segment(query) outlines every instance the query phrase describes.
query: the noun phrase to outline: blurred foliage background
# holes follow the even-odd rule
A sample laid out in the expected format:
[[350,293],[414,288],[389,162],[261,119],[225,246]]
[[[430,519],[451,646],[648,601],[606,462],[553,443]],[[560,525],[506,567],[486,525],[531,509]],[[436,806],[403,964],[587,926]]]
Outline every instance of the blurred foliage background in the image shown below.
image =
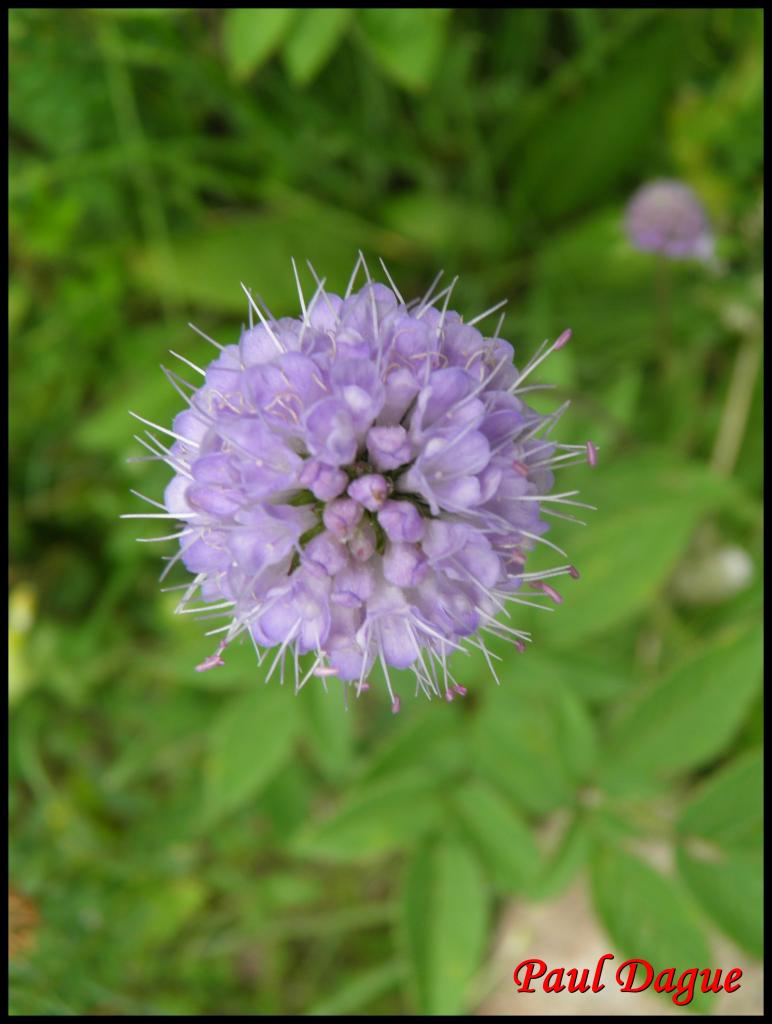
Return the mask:
[[[484,967],[504,900],[547,900],[581,874],[614,950],[665,965],[709,966],[716,928],[755,957],[761,946],[760,805],[762,14],[754,10],[15,9],[10,12],[11,478],[10,513],[11,858],[12,1008],[15,1014],[451,1013],[478,1006],[492,981]],[[142,507],[128,489],[160,496],[164,467],[125,461],[138,453],[127,409],[168,424],[180,403],[158,368],[169,347],[201,363],[213,354],[186,322],[230,343],[246,315],[240,280],[262,293],[277,315],[297,311],[289,258],[310,259],[333,288],[343,289],[358,249],[385,259],[404,293],[422,294],[438,269],[461,276],[453,305],[468,317],[509,296],[504,333],[525,357],[569,325],[575,340],[548,362],[540,378],[558,384],[545,408],[571,397],[559,438],[601,447],[600,467],[564,473],[598,509],[583,526],[559,522],[553,535],[583,573],[555,615],[517,613],[535,641],[524,656],[498,647],[500,688],[478,657],[457,658],[455,671],[471,695],[448,706],[405,700],[397,717],[376,689],[346,712],[336,692],[263,688],[251,649],[230,650],[227,666],[201,676],[193,668],[211,649],[202,624],[172,615],[176,596],[159,592],[160,547],[135,543],[136,524],[117,517]],[[715,262],[667,264],[631,249],[621,228],[625,200],[642,181],[661,175],[685,179],[706,203],[718,240]],[[668,849],[668,866],[651,864],[651,844]]]

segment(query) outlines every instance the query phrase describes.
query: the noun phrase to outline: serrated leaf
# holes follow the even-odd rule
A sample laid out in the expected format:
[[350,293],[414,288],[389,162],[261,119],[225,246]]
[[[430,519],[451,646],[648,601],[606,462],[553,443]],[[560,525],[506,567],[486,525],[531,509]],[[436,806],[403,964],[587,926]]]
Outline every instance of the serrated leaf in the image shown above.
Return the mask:
[[223,23],[223,47],[231,71],[236,78],[242,79],[246,78],[259,68],[277,49],[289,27],[295,14],[295,9],[254,8],[256,9],[228,9],[225,13]]
[[692,843],[678,849],[678,866],[679,872],[700,905],[728,936],[753,955],[761,958],[763,951],[764,925],[763,913],[764,899],[763,858],[761,850],[727,852]]
[[[710,953],[703,934],[699,917],[691,901],[675,881],[663,875],[630,853],[610,845],[602,845],[595,850],[591,860],[591,888],[594,905],[612,941],[622,957],[646,959],[657,972],[675,966],[677,976],[686,969],[710,964]],[[710,997],[696,991],[691,1008],[698,1010],[708,1008]]]
[[702,785],[698,793],[684,810],[678,823],[678,830],[681,835],[699,837],[725,847],[756,845],[761,843],[763,823],[763,752],[757,749],[740,756],[725,766]]
[[413,776],[378,785],[369,784],[352,793],[331,813],[321,821],[309,823],[295,837],[291,845],[292,851],[300,856],[326,861],[344,863],[368,861],[408,846],[430,830],[436,823],[440,809],[431,779]]
[[388,9],[364,8],[359,10],[359,25],[365,46],[387,74],[400,85],[412,91],[421,91],[428,86],[437,67],[444,46],[447,10],[437,9]]
[[476,847],[493,880],[507,892],[525,891],[539,871],[541,856],[531,831],[514,806],[485,781],[473,781],[462,787],[453,797],[454,808],[470,840]]
[[347,27],[353,13],[353,9],[309,8],[299,10],[294,23],[282,49],[282,58],[290,76],[297,85],[307,85],[319,72],[335,51]]
[[733,634],[731,639],[714,644],[675,668],[657,685],[642,696],[613,726],[607,745],[604,778],[606,787],[615,794],[633,790],[644,780],[664,781],[676,774],[708,763],[725,749],[737,732],[761,684],[762,658],[762,635],[760,627]]
[[488,911],[488,899],[484,877],[472,853],[459,841],[447,839],[418,850],[408,864],[402,898],[401,931],[410,968],[417,1007],[421,1013],[432,1015],[455,1015],[467,1008],[469,985],[484,948]]
[[212,725],[204,768],[204,820],[209,824],[244,806],[251,801],[280,768],[290,753],[296,730],[296,699],[291,690],[274,685],[255,685],[242,694],[227,700],[223,709]]

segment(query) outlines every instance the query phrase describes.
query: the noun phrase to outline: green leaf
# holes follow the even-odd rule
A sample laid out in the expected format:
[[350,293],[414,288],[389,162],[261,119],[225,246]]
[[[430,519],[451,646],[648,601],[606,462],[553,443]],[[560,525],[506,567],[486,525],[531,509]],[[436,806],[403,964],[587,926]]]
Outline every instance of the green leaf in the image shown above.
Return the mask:
[[155,949],[175,936],[198,910],[205,900],[207,894],[205,887],[200,880],[193,878],[178,878],[153,887],[146,887],[142,890],[141,898],[134,901],[138,908],[138,916],[134,926],[135,933],[140,936],[143,944],[150,948]]
[[[682,891],[677,882],[666,877],[635,856],[613,846],[603,845],[594,851],[591,861],[591,891],[596,910],[619,953],[625,957],[646,959],[656,972],[675,966],[677,975],[689,968],[708,966],[711,962],[710,953],[702,932],[699,916],[687,895]],[[696,992],[691,1009],[703,1009],[709,1006],[709,996]]]
[[408,846],[431,829],[436,823],[440,807],[433,789],[434,779],[414,776],[378,785],[366,785],[349,795],[336,810],[319,822],[311,822],[297,833],[291,845],[292,851],[299,856],[333,862],[345,863],[372,860]]
[[502,686],[486,694],[485,703],[475,719],[472,734],[472,758],[479,772],[505,792],[520,806],[536,813],[543,813],[572,802],[576,790],[592,769],[596,754],[596,741],[593,723],[580,701],[552,675],[526,676],[526,658],[516,662],[517,676],[502,679]]
[[753,627],[711,646],[673,670],[657,685],[642,696],[613,726],[606,749],[605,785],[611,792],[620,793],[633,791],[645,780],[663,781],[676,774],[708,763],[724,751],[738,731],[761,683],[762,659],[762,631]]
[[594,649],[592,656],[587,656],[582,652],[572,651],[570,655],[565,654],[555,654],[542,649],[528,651],[528,665],[529,675],[533,670],[533,665],[553,665],[552,672],[564,680],[567,687],[583,701],[589,704],[604,704],[620,696],[630,689],[632,682],[631,674],[627,665],[611,660],[606,649],[602,654]]
[[213,724],[208,740],[208,749],[205,763],[204,818],[208,824],[246,805],[278,771],[290,753],[296,730],[296,698],[290,689],[272,685],[253,684],[245,693],[227,700],[226,705]]
[[763,820],[763,754],[760,748],[742,755],[726,765],[703,785],[696,796],[685,809],[678,823],[678,830],[681,835],[697,837],[711,841],[723,847],[761,845]]
[[294,757],[266,784],[256,801],[256,808],[266,824],[270,824],[274,834],[284,844],[308,818],[309,811],[314,791],[312,772],[303,760]]
[[730,937],[754,955],[761,956],[763,944],[763,881],[762,868],[763,776],[762,751],[758,749],[742,754],[708,780],[684,811],[678,824],[678,832],[682,840],[678,850],[678,866],[682,877],[703,908]]
[[[399,251],[402,240],[342,210],[320,204],[303,196],[283,197],[270,212],[220,216],[212,219],[199,230],[176,238],[170,250],[152,244],[135,255],[133,268],[138,284],[155,297],[160,293],[175,302],[246,317],[247,303],[240,285],[242,281],[264,295],[276,316],[288,311],[296,316],[298,301],[290,261],[293,256],[311,261],[332,290],[344,287],[360,248],[383,253]],[[307,298],[317,287],[309,275],[305,275]]]
[[541,856],[531,831],[512,805],[487,783],[482,781],[471,781],[464,786],[453,796],[453,805],[470,839],[477,847],[481,857],[494,881],[507,892],[526,891],[539,870]]
[[122,18],[128,18],[137,17],[141,18],[150,17],[161,17],[167,15],[177,15],[200,9],[180,8],[106,8],[99,8],[95,9],[86,9],[85,13],[90,13],[105,16]]
[[[557,219],[604,196],[628,173],[637,171],[642,157],[659,125],[663,106],[672,82],[680,35],[671,20],[634,39],[616,56],[612,66],[587,86],[563,97],[549,117],[538,119],[525,139],[518,140],[517,172],[513,177],[514,210],[548,219]],[[568,166],[572,172],[566,181]]]
[[587,860],[591,845],[591,833],[582,817],[577,817],[569,823],[556,848],[543,864],[541,872],[531,886],[528,894],[530,898],[540,900],[549,899],[557,895],[567,886]]
[[227,9],[223,21],[223,45],[227,61],[234,77],[241,79],[246,78],[259,68],[277,49],[289,28],[295,14],[295,9],[256,8],[256,9]]
[[361,37],[367,49],[388,75],[398,84],[411,91],[422,91],[429,85],[437,68],[444,44],[447,10],[439,9],[398,9],[364,8],[359,10],[359,24]]
[[[403,192],[387,197],[382,210],[382,220],[398,232],[415,241],[429,252],[435,254],[449,250],[482,254],[489,259],[492,255],[506,250],[511,240],[511,227],[495,207],[456,195],[445,195],[435,189]],[[473,233],[464,229],[471,221],[476,226]]]
[[662,453],[643,453],[608,468],[599,467],[595,476],[584,484],[582,498],[598,508],[582,517],[589,525],[571,533],[570,557],[581,573],[581,579],[563,588],[565,603],[555,615],[539,617],[537,636],[548,637],[555,645],[567,646],[620,625],[641,612],[655,597],[682,554],[701,515],[736,498],[735,485],[716,476],[699,464],[679,463]]
[[435,778],[447,777],[462,766],[465,755],[465,733],[461,730],[458,716],[451,707],[433,707],[427,708],[416,708],[414,713],[398,722],[385,740],[376,746],[362,766],[365,777],[381,779],[423,767],[430,769]]
[[399,984],[404,974],[404,967],[398,963],[388,963],[349,977],[331,994],[326,995],[308,1009],[307,1015],[332,1016],[351,1015],[364,1008],[377,999],[389,992]]
[[763,952],[763,912],[764,900],[763,855],[761,850],[724,852],[701,843],[692,842],[678,849],[677,863],[680,874],[701,906],[727,935],[754,956],[761,957]]
[[[567,324],[571,325],[577,345],[581,346],[582,368],[588,380],[593,381],[601,373],[608,374],[608,353],[626,357],[626,375],[641,369],[641,362],[630,365],[634,359],[653,350],[658,342],[660,327],[657,320],[654,269],[643,253],[634,250],[624,234],[620,208],[616,205],[594,212],[545,239],[535,256],[534,284],[528,297],[526,330],[533,337],[555,337]],[[694,321],[695,303],[686,296],[682,305],[681,294],[674,316],[682,310]],[[610,379],[616,384],[623,377],[620,367]],[[602,431],[608,422],[605,416],[598,419]],[[591,262],[586,259],[589,251],[595,256]],[[604,395],[603,410],[609,412]],[[604,464],[602,451],[600,475]]]
[[408,864],[402,900],[401,933],[412,975],[412,988],[419,1013],[433,1015],[456,1015],[467,1008],[469,984],[483,952],[487,928],[488,902],[484,878],[475,859],[466,846],[455,840],[447,839],[418,850]]
[[306,85],[316,76],[335,51],[349,23],[353,9],[313,8],[298,10],[296,18],[282,51],[282,58],[290,76],[297,85]]
[[326,691],[320,680],[312,680],[310,685],[306,685],[298,698],[305,722],[305,735],[310,745],[313,757],[327,778],[335,782],[343,779],[351,766],[353,755],[354,729],[358,710],[356,706],[345,706],[343,688],[333,684]]

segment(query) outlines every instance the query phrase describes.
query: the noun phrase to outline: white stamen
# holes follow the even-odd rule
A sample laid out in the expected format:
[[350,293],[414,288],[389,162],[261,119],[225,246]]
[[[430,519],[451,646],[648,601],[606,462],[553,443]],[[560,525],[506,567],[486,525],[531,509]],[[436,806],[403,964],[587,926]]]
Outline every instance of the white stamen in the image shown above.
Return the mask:
[[348,299],[352,293],[357,274],[364,258],[360,249],[359,254],[350,278],[344,295],[344,300]]
[[170,436],[183,443],[196,448],[200,447],[197,443],[173,431],[158,425],[148,420],[129,410],[129,414],[142,423]]
[[204,377],[206,376],[206,372],[196,364],[179,354],[173,350],[169,350],[170,354],[182,362],[186,364],[197,373]]
[[300,304],[303,316],[304,325],[308,323],[308,315],[303,292],[295,259],[291,257],[291,263],[296,284]]
[[224,347],[213,339],[192,323],[188,323],[188,326],[192,329],[203,338],[221,351],[223,351]]
[[504,306],[508,304],[508,299],[504,299],[466,323],[469,326],[473,326]]
[[276,345],[280,352],[284,353],[286,351],[264,316],[260,308],[254,300],[248,288],[241,281],[241,286],[251,306],[257,314],[263,326],[273,341]]
[[385,263],[382,258],[378,259],[392,289],[399,301],[401,305],[405,306],[406,304],[404,299],[400,291],[396,285]]

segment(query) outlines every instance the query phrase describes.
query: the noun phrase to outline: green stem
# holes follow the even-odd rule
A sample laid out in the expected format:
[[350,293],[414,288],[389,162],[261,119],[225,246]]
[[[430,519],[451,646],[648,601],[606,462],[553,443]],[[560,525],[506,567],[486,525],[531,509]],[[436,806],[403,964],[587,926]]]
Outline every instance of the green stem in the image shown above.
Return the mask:
[[[669,263],[663,255],[656,256],[655,281],[658,341],[662,382],[667,400],[666,407],[675,411],[672,393],[678,377],[678,351],[675,343],[672,319],[672,284]],[[675,412],[670,415],[671,429],[675,427]]]
[[711,468],[721,475],[730,476],[737,460],[745,432],[762,355],[761,337],[755,332],[746,338],[739,350],[734,364],[720,423],[710,462]]

